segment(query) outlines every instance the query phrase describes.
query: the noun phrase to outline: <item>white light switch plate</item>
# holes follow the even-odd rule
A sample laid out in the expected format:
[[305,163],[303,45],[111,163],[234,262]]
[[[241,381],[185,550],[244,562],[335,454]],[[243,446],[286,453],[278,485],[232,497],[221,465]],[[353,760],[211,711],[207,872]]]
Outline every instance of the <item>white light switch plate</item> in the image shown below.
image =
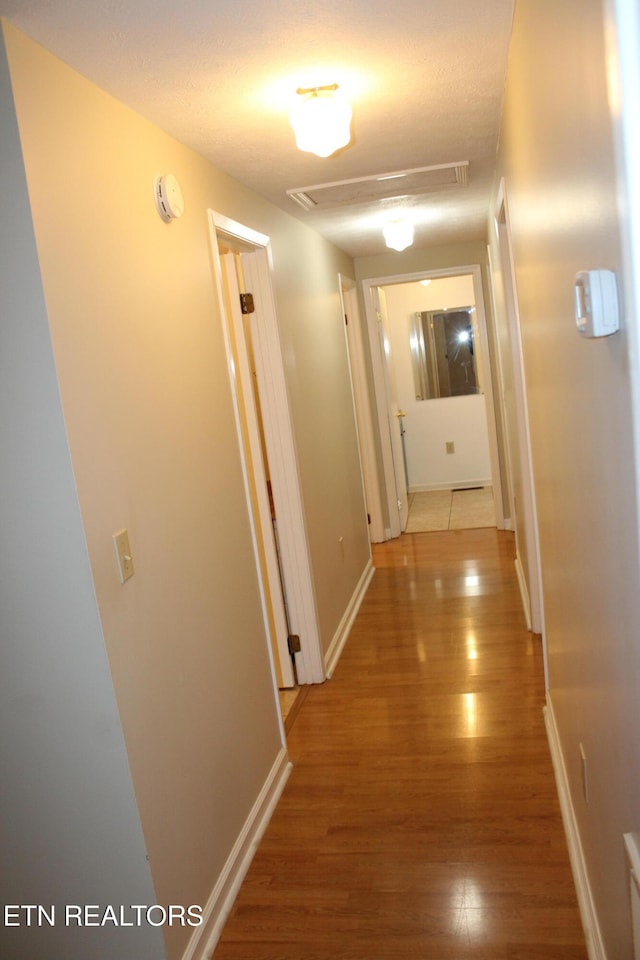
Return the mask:
[[113,539],[120,580],[122,584],[134,574],[134,565],[129,542],[128,531],[123,529],[113,535]]

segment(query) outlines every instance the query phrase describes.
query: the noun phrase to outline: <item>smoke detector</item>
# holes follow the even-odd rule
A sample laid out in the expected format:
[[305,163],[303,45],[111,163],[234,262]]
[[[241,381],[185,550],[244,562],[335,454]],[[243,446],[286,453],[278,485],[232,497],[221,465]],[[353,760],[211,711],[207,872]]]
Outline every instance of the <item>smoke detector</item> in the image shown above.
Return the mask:
[[173,219],[181,217],[184,212],[184,201],[182,192],[177,180],[171,173],[156,179],[154,187],[155,200],[157,209],[160,216],[165,222],[169,222]]

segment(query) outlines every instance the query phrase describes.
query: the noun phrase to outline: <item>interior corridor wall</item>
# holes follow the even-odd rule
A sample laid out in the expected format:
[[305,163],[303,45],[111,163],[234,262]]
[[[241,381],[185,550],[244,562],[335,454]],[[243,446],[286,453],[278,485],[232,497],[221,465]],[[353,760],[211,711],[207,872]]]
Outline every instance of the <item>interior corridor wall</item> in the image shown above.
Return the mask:
[[[337,273],[353,275],[353,262],[307,227],[277,209],[92,84],[8,24],[3,26],[55,369],[92,577],[157,903],[206,904],[260,792],[283,749],[259,592],[222,331],[214,285],[207,211],[213,209],[271,237],[276,301],[291,405],[322,641],[327,649],[370,557]],[[157,216],[152,193],[156,175],[172,172],[186,196],[184,217],[167,225]],[[128,528],[135,565],[135,577],[121,585],[116,572],[112,533]],[[192,930],[176,925],[163,928],[168,957],[181,957]],[[95,681],[89,676],[74,693],[81,702],[92,700]],[[34,514],[44,523],[54,505],[43,498]],[[14,430],[21,431],[24,407],[15,408]],[[45,617],[48,596],[33,594]]]
[[[0,171],[4,188],[0,252],[0,444],[2,451],[2,495],[0,499],[0,765],[2,772],[2,801],[0,809],[0,898],[4,909],[0,929],[0,955],[15,960],[31,960],[35,956],[90,956],[98,960],[133,954],[141,960],[159,960],[165,955],[160,931],[146,926],[131,930],[66,927],[66,904],[126,902],[153,905],[155,898],[96,601],[67,442],[4,48],[0,52]],[[55,921],[55,927],[33,925],[24,936],[25,912],[14,908],[5,916],[5,905],[42,904]]]
[[[637,784],[640,780],[640,644],[639,576],[628,328],[638,320],[623,305],[621,332],[601,340],[580,339],[575,328],[573,290],[575,274],[582,269],[607,268],[622,276],[616,178],[605,60],[604,6],[599,0],[517,0],[510,56],[498,170],[506,178],[528,393],[539,526],[549,667],[549,697],[566,769],[570,797],[605,953],[608,958],[632,956],[628,880],[622,833],[640,830]],[[581,744],[588,760],[588,802],[583,791],[580,755]],[[494,224],[489,222],[494,262],[498,262]]]

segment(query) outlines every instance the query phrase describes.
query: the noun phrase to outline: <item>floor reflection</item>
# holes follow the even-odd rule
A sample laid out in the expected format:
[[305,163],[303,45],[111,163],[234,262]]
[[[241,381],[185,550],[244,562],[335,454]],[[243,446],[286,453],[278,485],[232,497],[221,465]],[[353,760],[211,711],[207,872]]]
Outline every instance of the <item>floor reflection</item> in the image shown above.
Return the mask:
[[463,694],[464,696],[467,735],[471,736],[477,736],[477,723],[478,719],[477,714],[477,695],[472,693]]
[[481,888],[473,878],[462,877],[456,882],[452,891],[452,909],[453,929],[455,934],[458,938],[476,941],[487,936],[489,932],[487,928],[487,919],[484,912]]

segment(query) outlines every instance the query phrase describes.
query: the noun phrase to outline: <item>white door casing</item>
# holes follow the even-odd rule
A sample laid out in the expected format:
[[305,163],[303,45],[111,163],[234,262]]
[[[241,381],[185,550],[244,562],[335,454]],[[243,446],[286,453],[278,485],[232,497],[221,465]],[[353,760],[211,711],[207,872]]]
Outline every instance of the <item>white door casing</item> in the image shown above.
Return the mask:
[[[222,290],[222,266],[218,249],[219,237],[240,251],[246,287],[253,294],[257,320],[252,328],[257,381],[278,531],[280,557],[290,631],[301,638],[301,651],[295,654],[296,673],[299,684],[324,682],[325,674],[298,466],[283,363],[272,282],[270,241],[268,237],[215,211],[209,211],[213,259],[239,433],[241,438],[236,378],[242,372],[235,370],[229,340],[229,320]],[[241,441],[241,449],[247,494],[250,498],[247,457]],[[265,608],[265,629],[269,632],[269,619]],[[254,543],[257,549],[255,528]]]
[[[365,305],[370,350],[374,380],[374,395],[382,459],[384,504],[388,519],[388,526],[385,526],[385,540],[400,537],[402,530],[398,501],[399,497],[396,485],[396,478],[389,424],[390,415],[386,377],[386,366],[382,334],[380,329],[382,321],[376,284],[371,283],[368,287],[364,287]],[[384,523],[381,516],[376,522]]]
[[339,275],[338,279],[343,313],[345,317],[345,332],[352,388],[365,501],[368,511],[370,540],[374,543],[383,542],[385,538],[380,497],[381,493],[374,452],[375,447],[365,363],[361,321],[355,281]]
[[[522,505],[513,501],[515,515],[513,519],[515,530],[518,526],[517,514],[520,510],[525,533],[525,546],[528,575],[528,582],[523,583],[523,572],[521,566],[518,572],[529,629],[536,633],[544,634],[544,623],[539,539],[526,385],[525,373],[515,274],[511,245],[511,238],[505,182],[503,177],[500,183],[495,211],[495,220],[504,289],[510,348],[510,357],[501,356],[501,362],[510,363],[511,367],[516,418],[517,454],[520,464]],[[510,488],[514,490],[513,476],[510,476]],[[546,670],[546,647],[545,643],[545,666]]]
[[387,424],[391,441],[391,446],[395,484],[396,500],[401,534],[406,529],[409,509],[408,484],[406,473],[402,435],[403,425],[401,421],[405,414],[399,407],[397,392],[395,370],[392,353],[392,345],[388,313],[384,290],[377,287],[372,289],[372,295],[376,312],[380,319],[378,329],[380,348],[383,359],[383,369],[387,416]]
[[255,532],[259,539],[257,546],[258,562],[265,581],[262,585],[265,593],[265,604],[279,687],[292,687],[296,684],[293,666],[288,649],[288,627],[279,567],[279,563],[267,487],[267,477],[263,455],[258,411],[252,387],[252,373],[249,352],[240,304],[240,293],[235,253],[228,253],[220,256],[221,267],[229,294],[227,303],[230,347],[235,361],[237,401],[244,411],[242,438],[245,445],[244,453],[247,463],[247,479],[250,486],[250,501],[255,503]]
[[[606,0],[604,8],[608,90],[614,138],[618,179],[623,188],[618,190],[618,211],[621,228],[623,261],[622,286],[626,312],[626,333],[629,339],[634,433],[634,449],[638,488],[637,497],[640,503],[640,179],[637,174],[640,164],[640,99],[637,94],[640,81],[640,11],[637,0]],[[640,525],[640,510],[637,518]]]
[[[500,507],[503,515],[503,528],[513,530],[515,519],[515,511],[512,487],[512,469],[509,436],[507,428],[507,417],[505,399],[506,391],[504,375],[504,361],[499,337],[494,322],[493,331],[493,340],[497,379],[496,388],[495,414],[497,419],[499,410],[502,427],[504,466],[506,484],[503,488]],[[496,318],[495,279],[495,272],[496,268],[493,257],[491,244],[487,246],[489,270],[489,288],[491,300],[493,317]],[[506,501],[508,513],[504,514],[504,505]]]

